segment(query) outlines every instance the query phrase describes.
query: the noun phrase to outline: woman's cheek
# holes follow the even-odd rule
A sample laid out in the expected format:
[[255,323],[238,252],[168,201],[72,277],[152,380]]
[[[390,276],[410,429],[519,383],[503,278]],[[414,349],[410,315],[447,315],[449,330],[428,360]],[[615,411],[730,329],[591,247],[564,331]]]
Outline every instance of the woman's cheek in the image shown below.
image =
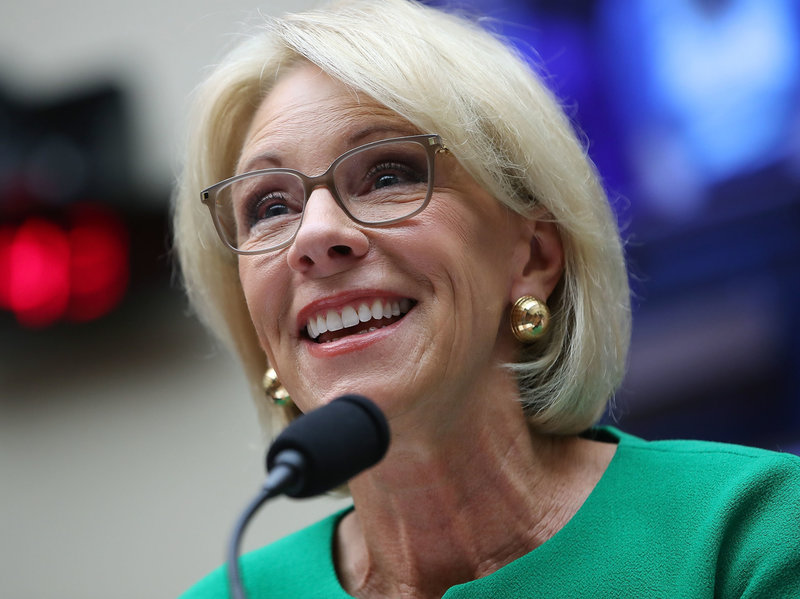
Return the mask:
[[240,263],[239,271],[241,284],[249,314],[262,348],[269,355],[271,346],[274,342],[274,338],[277,328],[275,317],[284,312],[279,308],[283,300],[276,295],[276,289],[286,289],[286,285],[269,283],[275,280],[274,275],[265,263],[255,256],[245,258],[248,263]]

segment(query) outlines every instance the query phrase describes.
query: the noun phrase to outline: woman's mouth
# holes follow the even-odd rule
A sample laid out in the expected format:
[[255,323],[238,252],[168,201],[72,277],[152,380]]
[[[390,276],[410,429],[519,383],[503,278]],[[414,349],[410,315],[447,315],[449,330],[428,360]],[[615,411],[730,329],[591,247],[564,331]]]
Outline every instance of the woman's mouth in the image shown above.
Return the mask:
[[378,298],[368,301],[359,301],[349,304],[337,309],[324,310],[309,318],[304,330],[310,339],[316,343],[325,343],[337,340],[346,336],[368,333],[397,322],[413,307],[413,301],[407,298],[397,299]]

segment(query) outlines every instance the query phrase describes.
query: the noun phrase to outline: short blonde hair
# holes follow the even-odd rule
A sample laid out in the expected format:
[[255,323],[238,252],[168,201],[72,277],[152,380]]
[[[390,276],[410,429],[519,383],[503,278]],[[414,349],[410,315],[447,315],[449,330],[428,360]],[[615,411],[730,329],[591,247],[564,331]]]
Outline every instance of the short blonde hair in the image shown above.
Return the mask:
[[559,104],[527,62],[512,47],[468,19],[406,0],[344,0],[320,9],[272,19],[232,51],[203,84],[196,97],[184,170],[176,191],[174,211],[176,248],[189,298],[202,320],[241,358],[263,421],[274,431],[297,413],[271,406],[262,393],[261,380],[267,365],[252,325],[238,278],[237,257],[220,243],[199,194],[202,188],[232,175],[253,113],[280,76],[300,61],[307,61],[400,114],[422,131],[438,133],[462,165],[492,195],[525,218],[538,209],[550,215],[559,228],[565,255],[565,273],[548,303],[552,313],[551,331],[543,341],[521,351],[520,360],[509,366],[518,378],[522,404],[536,431],[571,435],[595,424],[623,377],[630,334],[629,289],[619,231],[597,173]]

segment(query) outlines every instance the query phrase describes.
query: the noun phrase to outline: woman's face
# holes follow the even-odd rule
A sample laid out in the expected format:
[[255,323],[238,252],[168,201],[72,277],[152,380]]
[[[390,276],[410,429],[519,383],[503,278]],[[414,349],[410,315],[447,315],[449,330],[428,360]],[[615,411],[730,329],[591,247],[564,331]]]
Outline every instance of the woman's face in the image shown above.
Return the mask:
[[[309,197],[300,229],[291,247],[261,255],[239,257],[239,272],[249,310],[262,347],[301,411],[308,411],[344,393],[360,393],[375,400],[390,418],[420,408],[447,407],[448,398],[462,398],[489,388],[505,372],[496,365],[514,358],[515,347],[505,317],[516,275],[525,268],[524,222],[483,191],[450,154],[439,154],[436,159],[435,187],[429,204],[420,214],[393,225],[373,229],[356,224],[338,207],[327,188],[317,188]],[[323,173],[333,160],[348,149],[376,140],[421,133],[397,114],[312,67],[303,65],[283,77],[258,108],[242,150],[238,172],[281,166],[312,175]],[[308,322],[330,319],[359,324],[310,338]]]

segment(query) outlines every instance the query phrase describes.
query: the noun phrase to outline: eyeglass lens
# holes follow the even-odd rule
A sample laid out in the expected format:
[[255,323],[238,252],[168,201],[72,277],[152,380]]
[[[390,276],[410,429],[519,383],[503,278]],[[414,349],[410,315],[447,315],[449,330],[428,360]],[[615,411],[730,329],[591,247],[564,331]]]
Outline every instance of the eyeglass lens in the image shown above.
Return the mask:
[[[332,179],[335,189],[331,190],[350,217],[364,224],[380,224],[404,218],[413,214],[426,202],[429,191],[429,158],[425,147],[418,141],[398,141],[380,144],[357,151],[334,162]],[[229,244],[243,251],[260,251],[276,247],[290,240],[299,228],[308,193],[312,187],[303,180],[308,178],[295,172],[276,170],[241,178],[217,191],[216,208],[222,231]]]

